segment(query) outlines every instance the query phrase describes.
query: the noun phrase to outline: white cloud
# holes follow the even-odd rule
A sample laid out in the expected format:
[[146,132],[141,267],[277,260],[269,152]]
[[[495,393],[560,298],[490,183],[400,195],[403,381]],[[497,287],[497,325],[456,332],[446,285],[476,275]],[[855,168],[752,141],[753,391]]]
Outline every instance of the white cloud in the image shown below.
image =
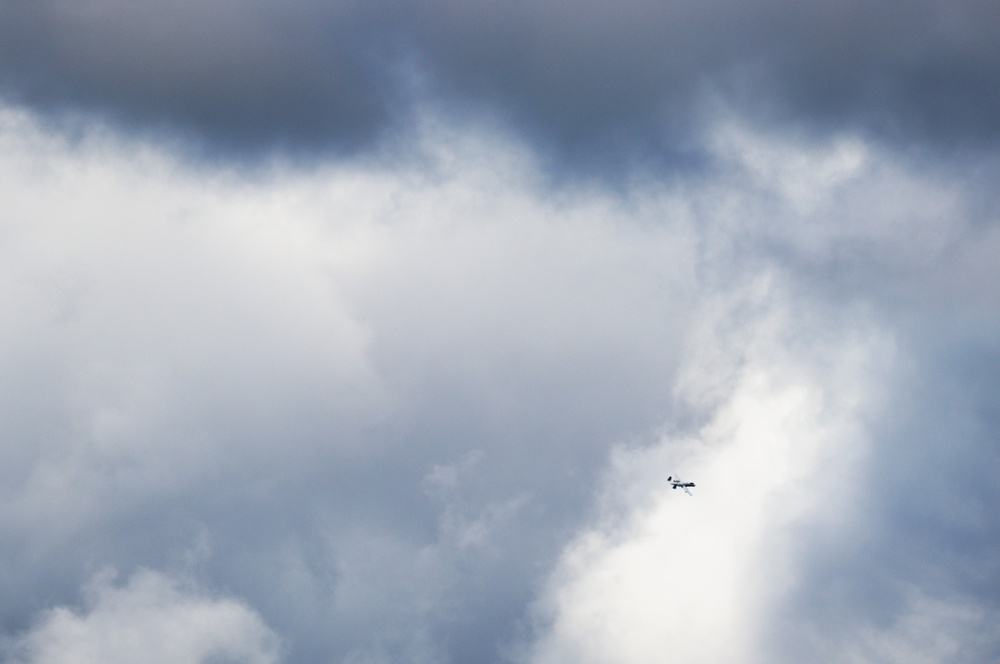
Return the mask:
[[[801,661],[789,644],[808,642],[811,661],[908,661],[922,651],[919,661],[979,661],[997,648],[993,638],[958,647],[994,610],[995,601],[983,597],[944,601],[896,597],[895,583],[926,584],[904,568],[922,555],[885,541],[915,526],[882,536],[878,530],[905,517],[883,512],[881,526],[868,512],[906,499],[875,473],[892,472],[892,459],[912,459],[922,445],[943,443],[890,437],[885,431],[900,423],[924,429],[930,416],[908,391],[915,384],[940,380],[920,356],[928,339],[965,328],[959,317],[937,318],[933,313],[953,298],[982,298],[980,262],[960,266],[954,256],[981,253],[979,238],[993,234],[971,223],[969,193],[938,174],[938,179],[849,142],[829,149],[755,135],[728,144],[735,168],[693,195],[708,257],[701,301],[690,321],[674,395],[699,426],[666,424],[664,436],[652,446],[619,448],[608,475],[598,519],[569,544],[536,607],[538,636],[523,658],[533,664],[678,661],[703,663]],[[941,298],[938,277],[966,274],[981,287]],[[692,499],[664,485],[670,473],[698,483]],[[959,574],[938,559],[928,565],[945,577]],[[990,564],[979,549],[976,574],[989,574]],[[869,587],[872,574],[891,578],[882,589]],[[982,314],[960,305],[956,308],[983,321]],[[921,472],[933,477],[942,468],[927,466]],[[847,601],[834,592],[847,588]],[[976,522],[981,536],[988,523]]]
[[[620,662],[626,664],[662,660],[709,663],[770,661],[763,638],[771,612],[796,580],[796,528],[819,521],[842,528],[852,508],[851,474],[859,469],[867,443],[861,419],[877,398],[878,368],[885,365],[888,345],[873,328],[822,330],[825,320],[805,320],[781,291],[768,282],[750,285],[730,301],[730,307],[759,299],[757,316],[743,317],[738,332],[729,327],[733,311],[727,307],[712,309],[688,366],[690,398],[703,399],[707,392],[720,399],[719,387],[707,391],[696,384],[698,375],[728,384],[711,420],[686,440],[668,435],[651,447],[618,450],[604,498],[604,518],[569,545],[540,605],[545,629],[529,660],[537,664]],[[666,476],[678,475],[697,484],[692,498],[668,487]],[[726,355],[726,376],[698,361],[721,352]],[[806,354],[793,341],[807,330],[816,335]]]
[[[0,382],[11,411],[2,426],[8,456],[0,515],[22,560],[42,575],[49,564],[67,570],[49,592],[63,601],[85,561],[158,566],[200,527],[220,543],[210,566],[280,628],[299,629],[313,651],[376,652],[380,636],[430,653],[439,647],[405,635],[429,633],[473,603],[487,607],[475,619],[486,625],[493,610],[510,620],[533,580],[525,571],[548,559],[563,520],[586,509],[587,481],[619,432],[656,425],[670,382],[694,265],[686,219],[663,218],[672,207],[654,199],[637,208],[597,190],[544,191],[528,155],[506,145],[443,133],[425,157],[397,165],[238,174],[190,168],[165,152],[98,134],[84,134],[74,146],[52,137],[29,118],[7,110],[2,192],[13,213],[4,219],[0,288],[10,306],[3,322],[5,373]],[[422,478],[472,450],[481,448],[488,459],[459,501],[436,502],[422,491]],[[298,588],[309,585],[310,620],[294,607]],[[25,572],[25,595],[37,592],[32,572]]]
[[749,185],[779,196],[799,215],[812,213],[824,204],[845,184],[865,173],[872,159],[871,151],[864,142],[853,136],[839,137],[828,143],[815,144],[778,135],[763,135],[748,128],[735,119],[730,119],[715,126],[711,139],[714,154],[725,162],[738,167],[743,171]]
[[[0,517],[11,574],[0,574],[8,624],[25,624],[39,601],[66,606],[92,564],[160,569],[199,532],[212,539],[213,555],[199,568],[213,587],[231,588],[287,639],[291,661],[481,661],[514,640],[532,594],[564,551],[541,601],[540,641],[526,646],[537,662],[639,661],[668,652],[688,661],[789,661],[774,625],[794,607],[822,595],[824,572],[854,591],[866,584],[853,559],[824,568],[816,551],[832,540],[876,548],[874,512],[906,533],[915,527],[890,512],[900,485],[865,483],[872,461],[910,453],[911,442],[889,431],[927,430],[926,408],[909,386],[936,380],[928,355],[957,346],[986,367],[996,339],[995,230],[969,222],[971,192],[959,180],[901,164],[852,136],[822,144],[729,128],[712,169],[665,183],[646,180],[616,192],[572,183],[550,188],[526,149],[495,135],[428,123],[424,144],[400,161],[237,173],[185,163],[155,147],[86,132],[73,144],[54,138],[25,115],[0,113],[0,193],[9,212],[0,223],[1,426],[5,463],[0,470]],[[109,599],[48,614],[38,628],[76,633],[118,605]],[[965,418],[990,431],[971,403],[986,392],[954,373],[954,423]],[[234,606],[160,578],[161,595],[212,606]],[[679,473],[699,485],[693,498],[663,488],[664,477]],[[598,480],[611,456],[597,514],[581,532]],[[142,575],[123,587],[99,586],[108,598],[140,595]],[[876,623],[867,607],[842,603],[831,612],[855,611],[859,630]],[[896,562],[889,552],[871,563],[880,571]],[[916,474],[940,470],[913,456]],[[952,477],[977,460],[960,458],[949,471]]]
[[85,606],[81,609],[61,607],[45,611],[34,628],[13,643],[14,661],[20,664],[132,664],[139,661],[154,664],[195,664],[229,661],[250,664],[275,664],[281,660],[278,638],[253,610],[237,600],[207,593],[150,570],[139,570],[122,587],[113,584],[113,573],[105,573],[92,580],[85,592]]

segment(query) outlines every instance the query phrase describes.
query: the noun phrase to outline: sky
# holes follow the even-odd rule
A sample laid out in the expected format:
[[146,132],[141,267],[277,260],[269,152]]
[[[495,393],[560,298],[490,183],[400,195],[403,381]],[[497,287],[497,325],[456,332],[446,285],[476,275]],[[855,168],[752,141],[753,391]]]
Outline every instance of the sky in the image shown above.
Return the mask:
[[[803,2],[519,0],[515,2],[250,0],[246,1],[5,0],[0,5],[0,303],[0,660],[5,664],[219,664],[595,664],[1000,663],[1000,194],[1000,6],[984,1]],[[670,488],[669,476],[695,482],[691,497]]]

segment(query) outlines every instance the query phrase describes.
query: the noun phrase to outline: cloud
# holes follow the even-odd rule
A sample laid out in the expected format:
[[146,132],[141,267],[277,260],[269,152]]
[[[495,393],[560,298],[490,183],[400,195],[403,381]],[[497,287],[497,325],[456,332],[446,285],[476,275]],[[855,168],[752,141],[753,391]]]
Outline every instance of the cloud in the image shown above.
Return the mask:
[[714,98],[766,122],[825,130],[861,130],[903,143],[994,145],[997,137],[998,69],[995,4],[986,1],[839,3],[836,7],[783,2],[661,3],[633,0],[609,7],[597,2],[561,3],[542,0],[471,7],[455,1],[353,3],[212,1],[144,4],[105,0],[76,3],[48,0],[4,5],[0,54],[0,83],[5,96],[40,110],[93,112],[123,127],[194,134],[215,148],[244,155],[274,148],[350,152],[371,146],[411,126],[414,111],[429,102],[457,113],[494,114],[561,157],[563,164],[608,175],[638,159],[684,164],[705,157],[700,132],[712,122]]
[[[449,652],[474,658],[492,655],[527,603],[538,568],[555,555],[566,527],[587,509],[588,481],[604,461],[608,441],[659,421],[677,351],[671,343],[678,307],[658,305],[663,288],[690,278],[681,228],[620,233],[611,216],[618,204],[598,193],[552,197],[527,194],[536,183],[527,156],[499,143],[457,142],[439,158],[396,168],[294,170],[278,166],[254,180],[222,171],[190,171],[157,149],[97,132],[72,145],[39,129],[30,116],[9,110],[4,117],[4,188],[11,212],[4,225],[3,289],[12,314],[3,322],[6,408],[3,518],[6,561],[19,571],[4,590],[6,624],[28,624],[36,604],[66,605],[91,565],[169,569],[204,528],[214,553],[204,566],[205,586],[231,588],[288,641],[291,659]],[[444,495],[428,492],[426,478],[461,461],[473,448],[484,454]]]
[[[534,606],[535,636],[518,659],[532,664],[642,662],[666,656],[685,662],[821,661],[825,662],[992,661],[1000,652],[996,637],[986,635],[1000,608],[993,578],[995,568],[992,506],[998,495],[975,465],[994,466],[993,433],[959,434],[963,427],[946,415],[995,433],[994,426],[968,409],[978,389],[964,379],[961,402],[943,398],[931,385],[951,371],[940,364],[899,375],[911,342],[863,315],[835,323],[827,310],[810,307],[781,281],[762,280],[736,290],[704,312],[681,373],[679,398],[711,414],[699,427],[684,434],[671,426],[654,445],[618,447],[607,472],[593,522],[570,541]],[[692,498],[668,488],[663,479],[670,474],[698,482]],[[903,395],[898,380],[914,381],[932,393]],[[908,430],[904,436],[888,433],[901,424]]]
[[[840,530],[852,522],[856,495],[843,490],[860,468],[870,443],[863,425],[865,414],[879,399],[877,373],[892,360],[888,341],[860,321],[855,328],[824,329],[827,321],[799,312],[780,284],[757,282],[710,309],[692,350],[692,377],[678,398],[700,400],[719,392],[700,383],[720,381],[726,394],[712,397],[712,419],[682,439],[668,433],[653,446],[618,450],[605,484],[601,519],[567,546],[539,606],[544,629],[528,660],[532,662],[641,662],[663,655],[689,662],[769,661],[767,644],[760,642],[772,613],[795,583],[800,544],[796,531],[803,524]],[[734,310],[748,299],[757,303],[758,314],[743,318],[740,330],[726,330]],[[705,353],[723,352],[728,373],[703,374]],[[679,475],[698,484],[690,498],[664,484],[666,475]],[[792,339],[808,330],[815,335],[806,356]]]
[[25,664],[102,663],[112,664],[140,661],[184,664],[211,661],[237,661],[255,664],[273,664],[280,661],[278,639],[255,613],[237,600],[211,596],[152,570],[139,570],[122,586],[113,585],[114,573],[102,573],[92,580],[86,590],[86,605],[82,610],[60,607],[46,611],[37,625],[13,643],[14,661]]
[[355,10],[322,9],[308,2],[277,6],[262,1],[237,5],[223,2],[140,5],[124,2],[10,4],[4,8],[4,86],[7,93],[37,107],[82,108],[124,126],[159,130],[193,129],[224,148],[290,144],[297,147],[317,140],[344,148],[370,141],[389,114],[379,80],[386,73],[371,70],[358,50],[363,41],[352,37]]
[[[419,139],[385,158],[305,164],[275,159],[250,170],[190,162],[161,146],[93,125],[70,139],[26,110],[5,107],[0,115],[0,192],[7,210],[0,228],[1,434],[5,463],[0,470],[0,620],[12,640],[51,624],[90,624],[103,601],[71,609],[93,569],[156,570],[163,596],[222,606],[236,602],[281,640],[284,661],[433,662],[638,658],[660,646],[707,661],[801,661],[804,651],[877,658],[918,649],[975,662],[996,655],[996,639],[964,637],[995,614],[996,392],[996,209],[988,160],[934,164],[893,153],[856,132],[827,137],[765,130],[737,115],[720,116],[706,133],[710,167],[665,181],[650,171],[615,188],[550,177],[533,145],[486,122],[449,123],[431,112],[419,121]],[[693,497],[665,490],[662,479],[677,472],[699,484]],[[130,596],[141,574],[123,586],[100,585],[110,597]],[[212,554],[190,563],[191,542],[204,542]],[[915,635],[932,625],[942,637],[932,644]]]
[[[680,412],[701,413],[684,427],[672,420],[655,445],[619,447],[608,472],[596,517],[567,547],[535,606],[536,636],[520,658],[533,663],[647,661],[665,656],[691,662],[824,661],[993,661],[1000,651],[996,638],[981,636],[997,612],[992,532],[996,491],[977,466],[995,466],[995,418],[983,414],[996,404],[986,385],[995,383],[995,345],[979,336],[997,321],[972,301],[990,297],[973,256],[991,246],[996,227],[977,220],[976,194],[890,159],[851,138],[823,146],[719,126],[718,156],[733,170],[707,187],[696,208],[715,269],[690,328],[676,385]],[[662,479],[671,474],[698,481],[693,499],[667,489]],[[975,355],[981,371],[966,364]]]

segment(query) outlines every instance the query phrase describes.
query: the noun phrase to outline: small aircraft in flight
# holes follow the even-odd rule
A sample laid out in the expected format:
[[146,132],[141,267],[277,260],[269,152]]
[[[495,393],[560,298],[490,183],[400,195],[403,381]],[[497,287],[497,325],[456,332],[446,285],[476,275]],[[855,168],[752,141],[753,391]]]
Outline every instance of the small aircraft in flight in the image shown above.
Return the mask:
[[687,495],[693,495],[688,488],[695,487],[695,483],[691,482],[684,482],[678,477],[672,476],[668,476],[668,482],[671,482],[672,489],[682,488]]

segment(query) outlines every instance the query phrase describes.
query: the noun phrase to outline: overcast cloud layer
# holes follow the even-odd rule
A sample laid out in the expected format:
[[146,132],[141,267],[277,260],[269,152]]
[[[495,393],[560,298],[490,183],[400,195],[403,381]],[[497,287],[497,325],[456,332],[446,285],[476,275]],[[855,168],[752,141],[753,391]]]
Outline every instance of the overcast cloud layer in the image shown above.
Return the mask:
[[[451,3],[45,2],[0,4],[0,497],[0,660],[14,664],[171,662],[520,664],[1000,662],[1000,201],[995,193],[998,69],[995,9],[991,3],[685,4]],[[693,497],[669,488],[670,474],[697,482]]]
[[55,118],[83,110],[125,128],[195,136],[203,147],[245,154],[276,147],[297,151],[353,151],[412,126],[414,110],[430,96],[477,114],[488,114],[527,132],[535,143],[570,166],[607,174],[635,160],[685,164],[707,156],[697,137],[720,96],[746,114],[769,123],[833,130],[845,126],[893,141],[929,141],[939,147],[987,143],[994,147],[1000,132],[1000,9],[991,0],[843,2],[657,2],[625,0],[616,3],[527,0],[522,2],[472,3],[450,0],[349,2],[212,0],[169,2],[17,0],[0,5],[0,94]]

